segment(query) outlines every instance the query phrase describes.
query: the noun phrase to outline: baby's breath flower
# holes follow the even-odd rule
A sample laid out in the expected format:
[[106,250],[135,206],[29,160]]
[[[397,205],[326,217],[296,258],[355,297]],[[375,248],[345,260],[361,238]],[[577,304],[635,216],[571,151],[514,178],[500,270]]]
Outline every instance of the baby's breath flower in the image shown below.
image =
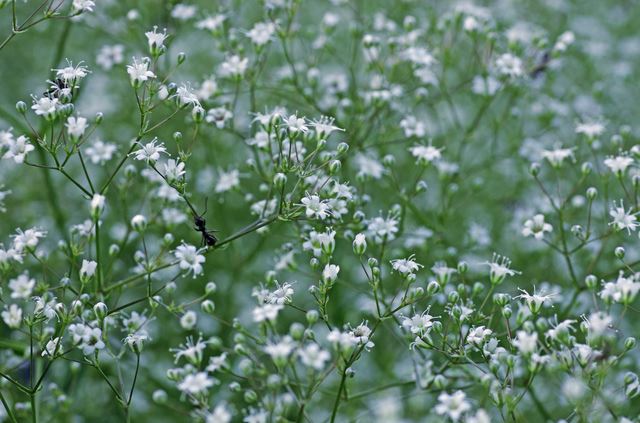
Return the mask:
[[157,76],[153,72],[149,70],[149,62],[145,57],[139,64],[134,56],[133,60],[133,64],[127,66],[127,73],[129,74],[132,86],[138,87],[144,82]]
[[604,160],[604,164],[615,174],[619,177],[623,175],[627,168],[634,162],[633,158],[626,156],[617,156],[615,157],[610,157]]
[[15,329],[19,328],[22,322],[23,310],[16,304],[12,304],[8,306],[5,305],[4,311],[0,313],[5,324],[10,328]]
[[320,371],[325,367],[325,363],[330,360],[331,356],[329,352],[321,349],[317,344],[313,343],[298,350],[298,355],[302,363],[306,366],[315,370]]
[[445,415],[454,421],[458,421],[462,416],[465,413],[471,409],[471,404],[466,399],[466,394],[462,391],[459,390],[451,394],[443,392],[438,396],[438,403],[435,408],[436,413],[440,415]]
[[413,274],[417,271],[424,266],[420,264],[415,262],[414,256],[413,255],[406,259],[395,259],[390,261],[394,270],[400,273],[404,276]]
[[609,214],[614,220],[608,224],[613,225],[617,230],[621,230],[626,229],[629,234],[637,228],[640,224],[637,222],[636,213],[631,213],[631,208],[626,212],[624,208],[623,200],[620,200],[620,204],[618,207],[614,201],[612,209],[611,207]]
[[183,243],[182,245],[178,246],[174,252],[175,257],[179,262],[179,267],[184,270],[187,270],[187,274],[192,273],[194,279],[202,273],[203,269],[202,265],[205,261],[205,256],[201,254],[205,249],[198,249],[194,246]]
[[17,139],[13,139],[13,138],[8,141],[6,146],[8,149],[2,157],[5,159],[13,159],[15,163],[23,163],[25,159],[27,154],[36,148],[31,144],[26,136],[21,135]]
[[134,155],[136,160],[143,160],[149,163],[155,163],[160,157],[160,153],[168,154],[163,142],[156,145],[159,139],[155,138],[153,140],[145,144],[137,143],[140,147],[139,149],[131,153],[131,155]]
[[305,213],[308,218],[316,218],[322,220],[326,219],[327,217],[331,215],[331,210],[326,200],[321,200],[319,196],[315,195],[307,194],[307,196],[302,198],[301,201],[302,205],[304,205],[306,209]]
[[248,65],[248,58],[243,58],[238,55],[232,55],[225,60],[222,64],[220,68],[220,75],[224,77],[229,77],[238,78],[242,77],[245,73],[247,69]]
[[493,257],[491,262],[487,262],[483,263],[490,267],[490,278],[491,284],[496,285],[502,283],[507,276],[513,276],[522,272],[511,269],[510,270],[511,260],[505,256],[501,256],[494,253]]
[[416,145],[409,149],[412,155],[416,158],[418,163],[425,165],[437,160],[441,159],[441,149],[436,148],[431,145],[423,146],[425,145]]
[[540,214],[535,214],[532,219],[527,219],[524,224],[524,228],[522,230],[522,235],[526,237],[533,236],[535,239],[540,240],[544,237],[544,232],[550,232],[553,230],[553,226],[545,221],[544,215]]

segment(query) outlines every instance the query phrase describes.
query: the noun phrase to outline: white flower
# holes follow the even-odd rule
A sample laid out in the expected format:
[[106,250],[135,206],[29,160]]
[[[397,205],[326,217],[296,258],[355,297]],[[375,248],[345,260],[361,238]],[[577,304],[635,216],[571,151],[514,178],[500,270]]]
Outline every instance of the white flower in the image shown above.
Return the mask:
[[278,304],[264,304],[255,308],[254,308],[252,313],[254,322],[259,323],[268,320],[272,322],[276,319],[279,312],[285,306]]
[[284,365],[286,362],[286,360],[295,348],[295,344],[290,336],[285,336],[280,342],[276,343],[268,343],[264,348],[265,353],[269,355],[276,364],[280,365]]
[[521,59],[509,53],[505,53],[498,57],[496,61],[496,68],[498,72],[502,75],[512,78],[521,77],[524,73],[523,63]]
[[463,414],[471,409],[471,406],[466,399],[466,394],[462,391],[458,390],[452,394],[447,394],[446,392],[442,392],[438,397],[438,403],[435,408],[435,412],[440,415],[446,415],[454,421],[458,421]]
[[348,350],[357,344],[357,340],[352,332],[342,332],[334,328],[327,336],[327,340],[334,345],[334,346],[344,350]]
[[623,200],[620,200],[620,206],[616,206],[615,201],[613,204],[613,208],[611,208],[609,214],[614,220],[608,224],[613,225],[617,230],[621,230],[626,229],[629,235],[631,231],[634,231],[639,224],[637,221],[636,214],[638,213],[632,213],[630,208],[629,211],[625,211],[624,207]]
[[101,140],[96,140],[92,145],[86,148],[86,153],[90,160],[94,164],[103,164],[108,161],[112,159],[114,152],[118,149],[115,145],[110,143],[106,143]]
[[55,353],[59,353],[60,351],[58,347],[59,343],[60,343],[61,339],[59,336],[48,341],[45,347],[42,352],[42,356],[45,357],[53,357]]
[[124,343],[133,351],[139,353],[142,349],[145,341],[149,339],[148,333],[143,330],[138,331],[140,332],[130,334],[124,339]]
[[581,123],[577,124],[575,131],[576,133],[585,135],[588,139],[593,139],[597,137],[603,133],[605,129],[604,123],[597,121],[586,121]]
[[180,319],[180,324],[183,329],[188,330],[192,330],[195,326],[197,322],[197,315],[194,311],[190,310],[186,312],[185,312]]
[[403,129],[405,137],[409,138],[414,137],[421,138],[426,136],[427,132],[426,125],[422,122],[417,120],[415,116],[410,115],[405,118],[401,120],[399,126]]
[[490,280],[493,285],[500,284],[507,276],[513,276],[521,272],[511,269],[510,270],[511,260],[506,257],[494,254],[491,262],[487,262],[483,263],[490,267]]
[[36,114],[50,120],[56,116],[59,105],[59,100],[56,98],[52,98],[45,96],[38,99],[34,99],[34,103],[31,108],[33,109]]
[[148,43],[149,48],[153,55],[158,53],[164,46],[164,42],[168,36],[164,28],[164,32],[158,33],[156,31],[158,27],[154,26],[152,31],[145,32],[145,36],[147,37]]
[[56,77],[62,79],[70,85],[74,84],[78,81],[86,76],[89,72],[86,66],[82,66],[81,63],[74,67],[71,62],[67,60],[68,66],[60,69],[53,69],[56,73]]
[[[190,105],[194,107],[200,107],[200,102],[196,93],[191,89],[190,85],[184,84],[177,88],[176,93],[174,97],[178,99],[179,106],[186,106]],[[203,114],[205,112],[202,110]]]
[[197,394],[202,393],[207,391],[207,389],[214,385],[214,381],[208,376],[206,372],[199,372],[187,375],[184,379],[178,386],[181,391],[190,394]]
[[192,364],[199,365],[202,360],[203,356],[204,349],[206,348],[206,343],[202,341],[201,337],[194,343],[192,337],[188,337],[186,343],[180,345],[180,348],[171,350],[174,354],[175,359],[174,362],[177,363],[183,357]]
[[544,215],[540,214],[536,214],[532,219],[527,219],[524,224],[524,228],[522,230],[522,235],[526,237],[533,236],[534,238],[539,240],[543,238],[545,232],[550,232],[553,230],[553,226],[545,221]]
[[135,160],[143,160],[149,163],[153,163],[157,161],[160,157],[160,153],[168,154],[165,147],[163,143],[159,143],[159,145],[155,145],[158,140],[159,139],[155,138],[148,143],[144,144],[138,143],[141,148],[131,153],[133,155],[135,155]]
[[225,404],[218,404],[212,412],[208,412],[205,416],[205,423],[227,423],[231,422],[232,415],[228,410]]
[[325,283],[334,283],[337,278],[340,268],[338,265],[331,264],[327,264],[324,268],[322,274],[322,278]]
[[323,116],[319,119],[314,121],[310,124],[314,127],[314,129],[319,138],[325,138],[335,131],[343,131],[345,130],[334,125],[333,126],[334,118]]
[[291,115],[284,121],[289,131],[294,134],[298,132],[307,133],[309,129],[306,125],[306,118],[302,117],[301,118],[295,115]]
[[287,304],[291,303],[294,291],[290,283],[286,282],[281,285],[276,281],[277,289],[267,295],[265,301],[271,304]]
[[535,314],[539,312],[543,305],[549,303],[551,299],[556,294],[548,294],[546,295],[536,294],[534,287],[534,291],[533,295],[522,289],[518,289],[523,293],[516,297],[525,300],[530,311]]
[[214,77],[212,76],[203,81],[198,90],[196,94],[197,94],[198,98],[202,100],[206,100],[210,98],[218,92],[218,85]]
[[633,158],[626,156],[617,156],[615,157],[610,157],[604,160],[604,164],[614,173],[620,177],[633,162],[634,162]]
[[93,7],[95,7],[95,2],[91,0],[73,0],[72,6],[72,10],[74,14],[77,13],[89,12],[93,11]]
[[28,273],[26,272],[17,277],[10,280],[8,285],[12,292],[11,294],[11,298],[18,299],[28,299],[32,293],[36,283],[35,279],[29,277]]
[[71,116],[70,118],[69,116],[65,125],[67,127],[67,131],[71,138],[77,140],[83,136],[85,131],[88,126],[87,119],[83,117],[75,117]]
[[321,349],[318,344],[312,343],[297,351],[302,363],[306,366],[314,369],[318,371],[322,370],[324,368],[325,364],[331,357],[329,352]]
[[525,355],[529,355],[536,351],[537,345],[538,336],[535,332],[531,334],[525,331],[519,330],[516,334],[516,338],[511,342],[519,351],[521,353]]
[[202,265],[205,261],[205,256],[200,253],[204,250],[199,250],[194,246],[183,243],[183,244],[177,247],[174,254],[179,263],[180,269],[187,270],[187,274],[191,272],[194,278],[202,273],[203,269]]
[[565,160],[569,158],[574,159],[573,152],[574,148],[557,148],[553,150],[542,150],[542,157],[547,160],[554,167],[559,168]]
[[90,205],[91,213],[94,218],[94,219],[100,215],[104,209],[106,200],[106,197],[97,193],[95,193],[92,198]]
[[501,87],[501,83],[494,78],[490,76],[486,76],[486,77],[478,75],[479,76],[474,77],[472,84],[472,93],[479,95],[493,96]]
[[221,14],[213,16],[209,16],[203,19],[196,23],[196,28],[210,31],[214,32],[221,28],[226,18],[227,17]]
[[188,20],[192,18],[196,15],[197,9],[195,5],[190,5],[182,3],[177,3],[174,7],[171,12],[171,16],[176,19],[184,21]]
[[16,251],[20,253],[24,250],[33,250],[38,244],[40,238],[44,238],[46,236],[46,232],[35,228],[31,228],[24,231],[18,228],[15,235],[12,235],[13,241],[13,246]]
[[183,162],[177,161],[173,159],[169,159],[167,162],[163,163],[160,167],[160,171],[165,177],[170,184],[180,179],[185,173],[185,165]]
[[486,338],[490,336],[494,332],[484,326],[479,326],[470,329],[467,335],[467,341],[477,346],[482,346]]
[[149,64],[148,60],[143,59],[139,64],[134,56],[132,65],[127,65],[127,72],[130,76],[131,84],[135,87],[139,86],[141,83],[146,81],[151,78],[155,78],[156,76],[153,72],[149,70]]
[[620,272],[615,282],[606,282],[600,294],[604,301],[605,300],[617,302],[617,303],[628,304],[632,303],[640,290],[640,282],[635,281],[633,277],[623,277],[623,271]]
[[80,276],[80,279],[85,282],[87,281],[94,276],[97,266],[97,262],[93,261],[84,260],[83,259],[81,268],[79,272]]
[[370,177],[374,179],[380,179],[384,172],[384,168],[382,164],[378,161],[362,153],[358,153],[355,157],[355,162],[358,169],[357,177]]
[[114,45],[106,45],[102,46],[97,55],[96,62],[101,68],[108,71],[116,64],[121,64],[124,59],[124,46],[119,44]]
[[395,259],[390,261],[394,270],[400,273],[404,276],[406,276],[414,273],[424,266],[420,264],[415,262],[414,256],[413,255],[408,258],[404,259]]
[[3,159],[13,159],[15,163],[23,163],[25,159],[27,154],[36,148],[31,144],[26,136],[21,135],[16,139],[9,139],[7,145],[8,149],[3,156]]
[[415,314],[411,317],[402,317],[401,326],[415,335],[424,336],[428,335],[432,328],[434,320],[434,317],[428,314],[428,309],[421,314]]
[[233,55],[223,62],[220,68],[220,75],[224,77],[240,77],[244,75],[248,66],[248,58],[243,58],[238,55]]
[[398,219],[391,215],[390,214],[386,219],[380,216],[371,219],[367,225],[367,230],[373,237],[375,242],[379,244],[390,241],[395,240],[395,235],[398,231]]
[[332,214],[329,206],[326,200],[320,200],[320,197],[317,195],[311,195],[307,194],[307,196],[301,199],[301,203],[306,207],[306,216],[309,218],[317,218],[323,220]]
[[224,107],[214,108],[209,110],[205,119],[205,122],[215,124],[218,129],[222,129],[228,121],[230,121],[233,117],[233,113]]
[[240,180],[239,178],[240,174],[237,169],[232,169],[227,172],[221,171],[219,172],[219,176],[214,189],[216,193],[220,193],[229,191],[239,186]]
[[254,25],[252,29],[248,31],[247,35],[256,46],[262,46],[268,43],[273,35],[276,29],[275,25],[270,22],[259,22]]
[[423,145],[417,145],[410,148],[409,149],[412,155],[416,158],[418,163],[425,165],[441,158],[441,150],[430,145],[427,146]]
[[22,317],[23,313],[21,308],[16,304],[12,304],[8,307],[5,306],[5,310],[1,314],[2,318],[6,325],[10,328],[14,328],[15,329],[20,327],[22,321]]

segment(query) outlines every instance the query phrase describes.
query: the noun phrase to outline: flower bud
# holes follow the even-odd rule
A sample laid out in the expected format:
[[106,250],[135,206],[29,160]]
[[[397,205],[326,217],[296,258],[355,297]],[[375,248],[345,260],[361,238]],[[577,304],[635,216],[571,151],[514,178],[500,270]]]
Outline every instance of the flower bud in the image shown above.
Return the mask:
[[184,52],[180,52],[177,57],[177,61],[178,65],[180,65],[184,63],[186,59],[186,54]]
[[167,402],[168,398],[167,392],[161,389],[157,389],[159,390],[155,390],[152,394],[152,400],[157,404],[164,404]]
[[617,258],[621,260],[625,257],[625,248],[621,246],[619,246],[615,248],[614,253]]
[[313,325],[314,324],[318,321],[319,317],[319,312],[316,310],[312,309],[312,310],[307,311],[306,315],[306,319],[309,325]]
[[586,287],[590,290],[594,290],[597,289],[598,281],[596,276],[591,274],[585,277],[585,283]]
[[589,175],[592,171],[593,167],[591,163],[590,162],[586,162],[582,164],[581,169],[582,175],[585,176]]
[[210,295],[216,292],[217,288],[216,282],[210,281],[205,285],[205,293],[206,295]]
[[212,315],[215,311],[215,304],[212,300],[206,299],[201,304],[201,309],[206,313]]
[[101,321],[107,316],[108,312],[108,308],[105,303],[101,302],[99,302],[94,305],[93,310],[96,317],[99,321]]
[[586,194],[587,198],[592,201],[593,200],[596,198],[598,192],[596,188],[595,187],[591,187],[587,189]]
[[16,104],[16,109],[18,112],[19,113],[24,115],[26,113],[27,109],[27,104],[23,101],[18,101]]
[[337,149],[338,153],[340,154],[344,154],[349,150],[349,146],[347,143],[343,142],[342,142],[338,144]]
[[192,112],[192,117],[194,121],[195,122],[199,124],[199,123],[203,122],[204,119],[206,115],[206,111],[201,106],[197,105],[193,107]]
[[457,266],[457,270],[459,274],[463,274],[467,272],[468,270],[468,264],[464,261],[460,261]]
[[290,327],[289,332],[291,336],[294,340],[299,341],[303,338],[305,330],[305,326],[298,322],[294,322]]
[[356,255],[360,256],[364,254],[366,250],[367,246],[366,237],[363,233],[360,233],[355,236],[352,246],[353,244],[353,250]]
[[147,221],[145,216],[139,214],[134,216],[131,220],[131,225],[134,229],[136,231],[141,233],[142,231],[143,233],[147,226]]
[[95,222],[98,219],[105,207],[105,202],[106,198],[102,195],[95,193],[92,198],[90,207],[91,209],[91,214]]
[[283,173],[278,173],[277,172],[273,179],[273,183],[276,188],[281,189],[284,187],[287,181],[287,176]]
[[536,176],[539,174],[540,170],[540,164],[538,163],[532,163],[529,169],[530,174],[535,177]]
[[624,346],[626,350],[630,350],[634,348],[636,345],[636,339],[633,337],[629,337],[625,339]]
[[427,293],[430,295],[434,295],[439,291],[440,287],[440,286],[436,281],[432,280],[427,286]]
[[334,175],[341,170],[341,161],[339,160],[332,160],[329,165],[328,170],[329,168],[329,173],[330,175]]

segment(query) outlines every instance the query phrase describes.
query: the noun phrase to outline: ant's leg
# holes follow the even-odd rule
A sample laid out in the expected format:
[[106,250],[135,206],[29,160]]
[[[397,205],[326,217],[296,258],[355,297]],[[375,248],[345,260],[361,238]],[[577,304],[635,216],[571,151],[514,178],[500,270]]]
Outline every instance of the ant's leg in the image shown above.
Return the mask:
[[203,216],[207,214],[208,204],[208,197],[209,196],[205,197],[205,209],[203,214],[201,215]]

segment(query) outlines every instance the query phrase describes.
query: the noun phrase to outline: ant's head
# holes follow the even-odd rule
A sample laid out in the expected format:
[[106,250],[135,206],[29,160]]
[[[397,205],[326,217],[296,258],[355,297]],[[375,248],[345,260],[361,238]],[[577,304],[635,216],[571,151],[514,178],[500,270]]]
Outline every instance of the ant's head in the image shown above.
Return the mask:
[[196,215],[195,217],[194,215],[194,222],[196,226],[204,226],[205,224],[205,219],[201,216]]

